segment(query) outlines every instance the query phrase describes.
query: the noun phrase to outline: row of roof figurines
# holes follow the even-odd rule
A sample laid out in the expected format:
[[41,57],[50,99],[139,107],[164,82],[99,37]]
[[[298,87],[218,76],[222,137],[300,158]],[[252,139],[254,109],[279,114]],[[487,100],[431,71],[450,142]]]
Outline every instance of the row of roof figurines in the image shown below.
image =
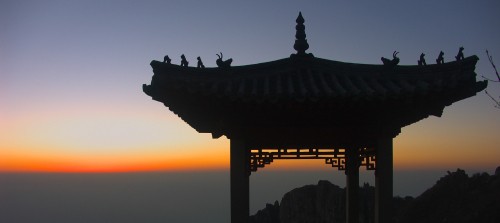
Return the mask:
[[[400,60],[396,55],[400,52],[394,51],[392,60],[381,56],[382,63],[386,66],[394,66],[398,65]],[[217,58],[216,63],[219,68],[226,68],[230,67],[233,60],[232,58],[224,61],[222,52],[219,54],[215,54],[219,57]],[[464,47],[459,47],[459,51],[455,57],[456,61],[460,61],[464,59],[464,55],[463,53]],[[418,66],[426,66],[427,64],[425,58],[425,54],[421,52],[420,58],[418,61]],[[436,64],[444,64],[444,54],[441,50],[436,60]],[[181,56],[181,62],[180,66],[184,67],[188,67],[189,63],[183,53]],[[197,68],[205,68],[205,67],[200,57],[198,55],[197,60]],[[171,60],[167,54],[164,58],[163,63],[171,64]]]
[[[232,59],[232,58],[229,59],[224,61],[222,60],[223,56],[222,51],[219,56],[219,54],[215,54],[219,57],[218,58],[216,61],[217,66],[221,68],[225,68],[230,67],[233,60]],[[189,63],[186,58],[184,54],[182,54],[181,57],[181,62],[180,66],[185,67],[187,67]],[[205,67],[200,57],[198,55],[197,60],[197,68],[205,68]],[[164,63],[171,64],[171,60],[167,54],[164,58],[163,64]]]

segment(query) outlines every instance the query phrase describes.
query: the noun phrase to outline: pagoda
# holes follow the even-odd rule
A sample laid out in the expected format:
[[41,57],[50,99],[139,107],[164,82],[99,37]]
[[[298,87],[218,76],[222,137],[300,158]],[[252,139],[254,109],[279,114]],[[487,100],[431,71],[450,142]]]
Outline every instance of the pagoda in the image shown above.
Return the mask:
[[375,223],[392,222],[393,174],[393,139],[401,132],[401,128],[431,116],[441,117],[444,108],[455,102],[471,97],[486,88],[487,81],[476,81],[475,66],[479,58],[475,55],[451,62],[428,65],[402,66],[397,64],[395,52],[393,61],[378,65],[348,63],[318,58],[305,52],[308,48],[303,17],[299,14],[296,27],[295,54],[283,59],[257,64],[232,67],[220,58],[220,67],[200,68],[175,65],[169,62],[151,61],[154,74],[150,85],[143,84],[143,92],[162,103],[199,133],[211,133],[214,139],[225,135],[230,141],[231,223],[248,223],[249,211],[249,178],[251,173],[278,159],[322,159],[328,165],[346,171],[347,222],[352,223],[358,222],[359,167],[364,167],[375,172]]

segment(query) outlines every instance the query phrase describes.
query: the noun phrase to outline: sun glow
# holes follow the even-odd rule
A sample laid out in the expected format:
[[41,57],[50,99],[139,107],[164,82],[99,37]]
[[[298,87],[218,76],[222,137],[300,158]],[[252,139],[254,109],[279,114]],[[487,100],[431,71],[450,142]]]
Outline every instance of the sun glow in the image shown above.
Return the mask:
[[161,171],[203,169],[219,169],[226,168],[229,164],[229,147],[226,139],[212,140],[209,134],[199,134],[178,118],[160,117],[154,116],[146,118],[128,114],[113,115],[105,114],[93,114],[68,113],[57,116],[46,114],[40,117],[13,117],[2,122],[4,128],[0,129],[0,171],[17,172],[123,172],[138,171]]
[[147,171],[172,171],[201,169],[208,170],[223,169],[228,167],[229,163],[229,154],[220,149],[214,149],[214,151],[223,151],[217,153],[203,152],[189,155],[189,154],[173,156],[165,152],[162,154],[126,154],[114,156],[77,156],[65,154],[5,154],[3,151],[0,155],[0,171],[15,172],[124,172]]

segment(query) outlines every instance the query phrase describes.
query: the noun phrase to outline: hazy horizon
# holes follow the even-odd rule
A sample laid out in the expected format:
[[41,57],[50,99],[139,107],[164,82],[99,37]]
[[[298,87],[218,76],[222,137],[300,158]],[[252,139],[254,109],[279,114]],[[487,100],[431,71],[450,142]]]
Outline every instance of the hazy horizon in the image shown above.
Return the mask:
[[[223,171],[178,172],[107,173],[0,173],[0,222],[49,222],[53,223],[62,222],[165,222],[229,222],[229,171]],[[341,171],[331,169],[331,171],[260,171],[252,174],[250,178],[250,192],[251,214],[265,207],[265,203],[274,203],[275,199],[281,202],[282,195],[292,189],[306,185],[315,184],[320,180],[327,180],[341,187],[345,187],[345,174]],[[407,171],[396,170],[394,174],[394,196],[417,196],[436,183],[439,178],[447,175],[445,170]],[[373,186],[373,171],[360,171],[360,185],[367,181]],[[466,169],[469,176],[476,173]],[[494,174],[494,169],[487,172]]]

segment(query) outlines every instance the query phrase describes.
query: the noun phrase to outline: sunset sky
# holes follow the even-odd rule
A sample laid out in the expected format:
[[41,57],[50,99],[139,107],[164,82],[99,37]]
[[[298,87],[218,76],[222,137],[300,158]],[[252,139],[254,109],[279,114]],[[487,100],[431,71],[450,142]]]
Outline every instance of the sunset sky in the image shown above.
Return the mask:
[[[85,172],[219,170],[229,168],[229,142],[225,137],[214,140],[210,134],[199,134],[165,107],[142,92],[142,84],[149,84],[153,73],[149,64],[151,60],[161,60],[167,53],[175,64],[180,64],[180,54],[185,54],[192,65],[199,55],[207,67],[215,66],[216,54],[222,51],[227,58],[233,58],[233,65],[246,65],[285,58],[294,52],[295,19],[301,10],[304,17],[309,49],[316,57],[353,63],[381,64],[380,56],[390,57],[394,50],[399,50],[400,64],[409,65],[416,64],[420,53],[424,52],[428,63],[432,63],[442,49],[445,53],[445,61],[453,60],[460,46],[464,47],[465,56],[476,55],[480,58],[476,68],[479,81],[482,75],[495,79],[494,71],[485,54],[486,48],[500,67],[500,1],[387,1],[381,2],[311,1],[134,1],[94,0],[84,1],[62,0],[0,0],[0,172]],[[454,104],[446,108],[441,118],[431,117],[405,128],[394,141],[394,169],[447,169],[466,168],[491,172],[500,162],[500,112],[483,91],[476,96]],[[321,161],[288,161],[272,163],[269,170],[293,169],[324,169],[328,167]],[[489,83],[488,90],[492,95],[500,96],[500,83]]]

